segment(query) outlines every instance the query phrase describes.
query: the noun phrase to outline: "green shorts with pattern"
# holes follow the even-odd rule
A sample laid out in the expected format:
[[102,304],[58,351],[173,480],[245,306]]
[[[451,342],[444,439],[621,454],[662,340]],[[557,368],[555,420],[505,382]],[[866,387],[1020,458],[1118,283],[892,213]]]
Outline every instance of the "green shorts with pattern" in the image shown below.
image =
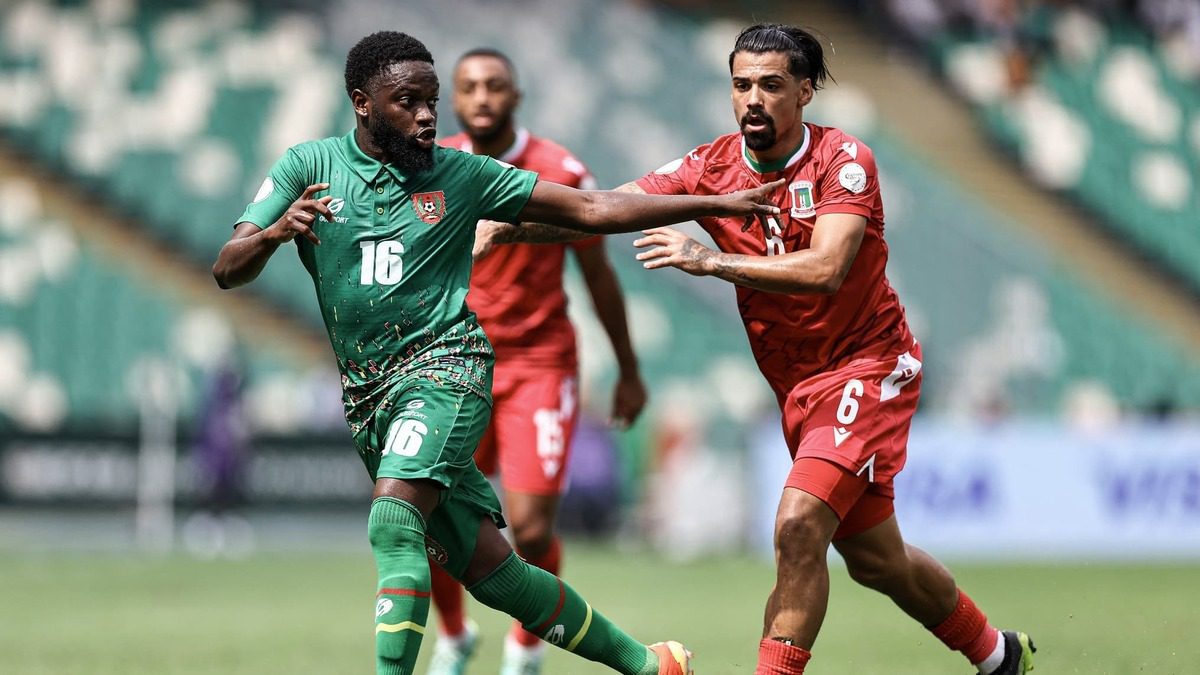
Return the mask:
[[473,455],[490,420],[491,408],[489,401],[464,387],[417,378],[412,378],[392,392],[371,423],[354,437],[356,446],[372,478],[428,479],[444,487],[439,505],[429,517],[426,530],[426,544],[430,559],[443,567],[454,577],[461,578],[473,554],[482,517],[491,518],[499,528],[505,527],[499,501],[491,485],[475,464]]

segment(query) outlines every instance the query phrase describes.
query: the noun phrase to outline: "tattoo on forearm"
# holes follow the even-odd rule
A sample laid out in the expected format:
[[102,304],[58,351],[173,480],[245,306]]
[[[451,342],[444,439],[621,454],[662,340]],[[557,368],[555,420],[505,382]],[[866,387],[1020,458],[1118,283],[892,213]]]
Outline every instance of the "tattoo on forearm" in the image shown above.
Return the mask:
[[719,254],[713,256],[711,261],[714,268],[714,275],[727,281],[734,283],[748,283],[753,281],[752,277],[744,270],[735,265],[727,255]]

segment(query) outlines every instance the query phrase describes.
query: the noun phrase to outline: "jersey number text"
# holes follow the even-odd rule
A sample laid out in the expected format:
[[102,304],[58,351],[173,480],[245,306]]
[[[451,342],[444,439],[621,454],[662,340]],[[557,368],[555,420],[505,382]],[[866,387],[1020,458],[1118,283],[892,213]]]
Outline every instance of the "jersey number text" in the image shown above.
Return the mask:
[[782,238],[783,235],[781,227],[777,219],[772,216],[766,216],[766,220],[768,227],[766,242],[766,255],[770,256],[777,255],[781,255],[785,253],[784,244]]
[[403,268],[401,255],[405,252],[401,242],[386,240],[384,241],[363,241],[359,244],[362,254],[360,280],[360,285],[370,285],[374,283],[382,285],[393,285],[400,282],[402,275]]

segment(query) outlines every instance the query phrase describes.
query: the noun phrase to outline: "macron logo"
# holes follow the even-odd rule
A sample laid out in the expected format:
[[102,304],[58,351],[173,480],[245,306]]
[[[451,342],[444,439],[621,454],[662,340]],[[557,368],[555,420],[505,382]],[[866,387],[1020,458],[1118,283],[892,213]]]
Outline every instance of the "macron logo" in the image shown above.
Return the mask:
[[853,142],[844,142],[841,146],[841,150],[845,151],[852,159],[856,160],[858,150],[857,143]]
[[853,432],[843,427],[834,428],[835,443],[835,447],[840,447],[844,442]]

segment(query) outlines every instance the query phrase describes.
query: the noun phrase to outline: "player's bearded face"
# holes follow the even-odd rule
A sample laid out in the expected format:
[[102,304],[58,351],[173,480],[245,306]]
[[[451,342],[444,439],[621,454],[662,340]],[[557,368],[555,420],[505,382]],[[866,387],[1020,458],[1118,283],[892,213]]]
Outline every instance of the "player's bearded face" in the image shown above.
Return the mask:
[[511,127],[513,115],[511,109],[504,111],[498,111],[493,118],[489,126],[483,126],[475,123],[462,115],[457,115],[460,127],[467,131],[468,135],[476,142],[485,143],[493,141],[500,137]]
[[[747,147],[752,150],[759,151],[768,150],[776,144],[778,136],[774,120],[765,110],[757,109],[750,109],[740,118],[739,123]],[[751,125],[755,125],[751,131],[746,128]]]
[[366,95],[369,99],[369,105],[364,106],[366,114],[366,131],[383,156],[383,160],[408,174],[429,170],[433,165],[433,148],[435,144],[439,85],[435,70],[431,64],[418,61],[403,61],[389,66],[373,79]]
[[388,162],[405,173],[416,173],[432,168],[433,162],[432,148],[423,147],[416,134],[407,134],[377,114],[368,119],[367,128],[375,144],[383,153]]

